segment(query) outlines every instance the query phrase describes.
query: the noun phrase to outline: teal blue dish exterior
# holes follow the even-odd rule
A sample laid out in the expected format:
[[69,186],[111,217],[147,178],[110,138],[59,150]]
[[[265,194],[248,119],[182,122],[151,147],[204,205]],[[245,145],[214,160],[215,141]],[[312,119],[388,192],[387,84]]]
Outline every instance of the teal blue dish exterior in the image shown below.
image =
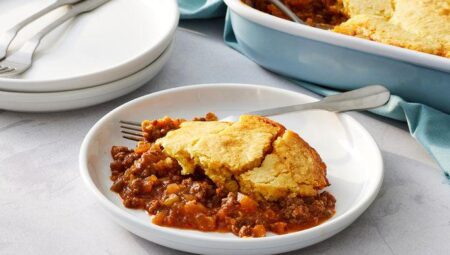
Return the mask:
[[257,24],[230,11],[231,23],[239,50],[258,64],[270,70],[292,78],[344,90],[352,89],[371,84],[381,84],[390,89],[392,93],[397,95],[408,101],[422,103],[450,114],[450,73],[416,65],[343,47],[296,36]]

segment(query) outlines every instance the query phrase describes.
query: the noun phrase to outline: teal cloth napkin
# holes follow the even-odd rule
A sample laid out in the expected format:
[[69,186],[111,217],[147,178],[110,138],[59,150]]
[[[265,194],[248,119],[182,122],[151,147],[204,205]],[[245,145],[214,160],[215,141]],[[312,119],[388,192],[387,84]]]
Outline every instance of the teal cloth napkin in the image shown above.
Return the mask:
[[[370,111],[376,114],[393,119],[406,122],[408,125],[411,135],[418,140],[432,157],[438,162],[439,166],[443,169],[446,176],[450,179],[450,115],[442,112],[423,104],[408,102],[397,96],[392,95],[388,104],[384,106]],[[221,0],[177,0],[180,6],[181,18],[189,19],[196,18],[207,18],[218,17],[224,14],[225,6]],[[226,44],[245,55],[235,37],[228,15],[225,21],[224,39]],[[301,86],[318,94],[325,96],[341,92],[315,84],[305,82],[291,79],[291,81]]]
[[178,0],[178,3],[180,11],[181,19],[201,19],[206,18],[223,17],[226,11],[226,7],[222,0]]

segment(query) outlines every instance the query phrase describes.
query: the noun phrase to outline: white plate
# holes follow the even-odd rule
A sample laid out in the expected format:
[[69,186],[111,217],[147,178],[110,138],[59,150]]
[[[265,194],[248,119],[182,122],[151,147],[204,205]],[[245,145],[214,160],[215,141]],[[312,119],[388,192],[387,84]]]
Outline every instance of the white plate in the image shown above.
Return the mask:
[[101,85],[90,88],[69,91],[57,92],[38,93],[0,92],[0,109],[15,111],[36,112],[61,111],[80,108],[99,104],[108,101],[126,94],[138,88],[143,85],[155,76],[163,67],[169,59],[172,51],[171,44],[166,51],[152,63],[143,69],[125,78]]
[[[171,41],[178,22],[179,15],[176,0],[112,0],[99,8],[64,24],[53,31],[45,38],[36,52],[32,68],[22,75],[15,78],[0,78],[0,90],[23,92],[47,92],[86,88],[124,78],[146,67],[158,57],[167,47]],[[2,0],[0,4],[0,34],[23,18],[54,1],[48,0],[35,1],[31,0]],[[65,7],[55,11],[33,23],[23,31],[13,43],[12,50],[17,49],[21,44],[41,27],[65,12]]]
[[95,124],[85,138],[80,151],[79,163],[82,176],[88,188],[113,217],[115,221],[130,231],[148,240],[174,249],[203,254],[270,254],[291,251],[319,242],[341,231],[351,223],[369,206],[376,196],[382,182],[383,174],[383,165],[379,149],[370,135],[361,125],[348,115],[315,110],[288,114],[272,118],[298,133],[316,149],[328,166],[328,177],[331,185],[328,189],[337,199],[335,216],[321,225],[302,231],[279,236],[273,235],[263,238],[253,238],[240,239],[232,234],[203,232],[163,227],[152,224],[150,218],[144,211],[127,209],[122,204],[118,195],[109,190],[111,183],[109,178],[110,148],[114,145],[134,145],[120,138],[119,120],[136,120],[160,118],[166,115],[187,118],[203,115],[209,111],[216,112],[221,117],[264,108],[315,101],[312,97],[290,91],[255,85],[223,84],[212,84],[184,87],[162,91],[136,99],[113,110]]

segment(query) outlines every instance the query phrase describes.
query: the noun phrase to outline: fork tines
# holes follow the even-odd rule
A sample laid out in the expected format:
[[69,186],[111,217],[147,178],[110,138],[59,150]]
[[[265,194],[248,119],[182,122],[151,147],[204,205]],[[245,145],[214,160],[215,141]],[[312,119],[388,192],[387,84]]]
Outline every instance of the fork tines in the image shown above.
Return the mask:
[[120,128],[122,129],[121,132],[122,134],[126,134],[122,136],[122,137],[129,140],[138,141],[143,141],[144,139],[144,134],[141,129],[140,127],[140,123],[139,122],[129,121],[125,121],[121,120],[120,123],[121,123]]

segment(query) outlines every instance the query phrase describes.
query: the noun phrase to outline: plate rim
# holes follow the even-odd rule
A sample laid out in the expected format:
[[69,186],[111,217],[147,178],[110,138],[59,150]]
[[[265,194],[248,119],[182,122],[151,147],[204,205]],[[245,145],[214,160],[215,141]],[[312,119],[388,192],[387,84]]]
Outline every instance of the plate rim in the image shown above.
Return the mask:
[[[82,108],[91,106],[111,100],[129,93],[147,83],[145,82],[140,85],[134,83],[130,84],[130,80],[134,79],[145,74],[147,82],[156,76],[167,63],[169,61],[174,49],[174,42],[171,42],[161,55],[160,55],[151,63],[142,69],[128,76],[103,84],[91,87],[74,90],[51,92],[42,92],[38,93],[26,92],[16,92],[0,91],[0,99],[7,97],[12,98],[17,97],[21,100],[16,99],[5,102],[15,106],[9,107],[3,107],[0,100],[0,110],[4,110],[16,112],[58,112]],[[79,104],[76,106],[65,107],[61,109],[56,109],[54,105],[69,101],[69,102],[78,101],[83,99],[98,98],[104,95],[116,94],[119,91],[128,90],[132,89],[125,93],[120,93],[120,95],[104,100],[98,100],[94,103],[89,103]],[[34,108],[30,105],[23,107],[16,107],[15,104],[23,104],[21,103],[34,104]],[[36,109],[37,105],[45,105],[45,110]],[[80,97],[80,93],[85,96],[84,97]],[[149,76],[153,71],[155,74]]]
[[[199,236],[194,236],[182,231],[172,231],[180,229],[175,228],[161,227],[153,224],[144,226],[140,220],[122,208],[116,205],[105,196],[96,186],[89,173],[87,154],[90,142],[100,126],[107,122],[109,118],[118,112],[135,104],[170,93],[177,92],[200,89],[212,89],[222,87],[238,89],[243,87],[256,89],[260,88],[274,92],[280,92],[284,94],[294,94],[317,100],[309,95],[285,89],[277,88],[264,85],[233,83],[207,83],[205,84],[197,84],[167,89],[163,90],[139,97],[117,107],[106,114],[93,125],[84,138],[80,148],[79,157],[79,166],[81,175],[84,183],[106,209],[110,212],[119,217],[128,221],[146,228],[150,228],[155,231],[159,231],[163,234],[195,241],[220,242],[226,244],[234,244],[237,242],[250,245],[259,244],[270,241],[282,241],[295,240],[309,234],[317,234],[326,231],[326,229],[339,229],[338,232],[344,229],[361,215],[372,203],[375,199],[382,185],[384,174],[384,164],[380,149],[370,133],[355,119],[351,116],[345,113],[341,113],[344,118],[351,121],[359,130],[365,134],[368,142],[370,142],[375,154],[373,155],[376,159],[376,164],[375,168],[379,170],[376,174],[376,178],[370,187],[364,186],[369,189],[361,200],[342,214],[332,220],[331,219],[317,226],[307,229],[282,235],[277,235],[260,238],[232,238],[203,235]],[[345,219],[350,219],[350,223],[345,223]]]
[[[89,88],[116,81],[131,75],[146,67],[153,62],[166,50],[173,40],[179,21],[180,14],[177,2],[176,0],[166,0],[170,1],[173,8],[173,14],[168,22],[171,26],[170,30],[167,30],[158,42],[151,48],[149,48],[137,56],[125,60],[109,68],[95,72],[91,72],[78,76],[72,76],[63,78],[32,80],[26,80],[4,77],[0,77],[0,91],[7,92],[21,92],[34,93],[57,92],[76,90]],[[120,70],[128,70],[126,75],[121,77],[113,74]],[[116,77],[112,79],[110,78],[106,79],[101,77],[112,77]],[[57,88],[62,84],[64,84],[63,88]],[[21,86],[18,91],[17,86]],[[36,89],[37,85],[41,88]],[[154,57],[150,58],[148,57],[155,55]]]

